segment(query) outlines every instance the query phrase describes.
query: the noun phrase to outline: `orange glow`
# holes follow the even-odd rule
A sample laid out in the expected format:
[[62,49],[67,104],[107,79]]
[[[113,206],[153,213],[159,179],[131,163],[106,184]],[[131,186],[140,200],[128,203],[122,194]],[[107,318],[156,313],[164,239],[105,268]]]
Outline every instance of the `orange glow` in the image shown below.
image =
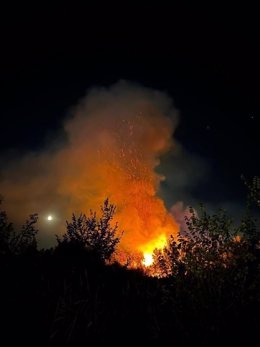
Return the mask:
[[[120,241],[118,252],[127,255],[119,257],[125,265],[131,262],[137,267],[142,265],[142,257],[144,257],[143,264],[147,265],[152,262],[152,253],[155,248],[162,248],[171,234],[176,235],[179,227],[158,193],[163,176],[157,172],[161,156],[174,149],[173,133],[178,119],[170,99],[164,94],[124,82],[120,82],[109,88],[94,89],[73,109],[71,117],[66,120],[64,126],[66,141],[53,147],[43,152],[26,156],[2,173],[1,193],[9,199],[6,203],[8,211],[13,212],[15,216],[21,215],[21,221],[27,215],[35,211],[35,206],[40,213],[47,211],[53,211],[59,215],[60,220],[69,219],[72,213],[88,213],[90,209],[98,212],[102,203],[107,198],[117,207],[114,222],[118,222],[119,230],[125,231]],[[53,223],[49,223],[47,230],[45,222],[40,228],[54,240],[54,235],[64,233],[64,222],[51,228]]]
[[144,258],[142,264],[143,262],[143,265],[147,267],[152,265],[153,263],[153,257],[152,253],[144,253]]
[[240,235],[236,235],[234,238],[234,242],[241,242],[241,236]]
[[167,244],[167,239],[165,234],[161,234],[157,239],[153,240],[142,246],[140,248],[143,254],[143,259],[142,264],[147,267],[151,266],[153,263],[153,251],[156,249],[163,249]]

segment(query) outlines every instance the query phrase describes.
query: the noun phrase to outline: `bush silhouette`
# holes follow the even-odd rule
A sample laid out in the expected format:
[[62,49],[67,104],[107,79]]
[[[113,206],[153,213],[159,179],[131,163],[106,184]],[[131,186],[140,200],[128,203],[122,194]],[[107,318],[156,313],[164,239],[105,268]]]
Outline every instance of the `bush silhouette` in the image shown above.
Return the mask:
[[0,212],[0,302],[2,318],[1,335],[3,341],[5,333],[10,345],[17,345],[25,341],[25,345],[72,346],[111,344],[116,345],[126,340],[130,344],[138,342],[144,344],[155,343],[167,347],[171,341],[180,346],[195,344],[202,346],[220,345],[224,341],[234,345],[241,343],[250,345],[251,341],[259,336],[260,306],[260,284],[259,229],[253,218],[247,214],[239,226],[235,226],[228,216],[222,211],[210,216],[204,208],[197,214],[193,209],[187,221],[187,229],[176,239],[170,237],[166,249],[154,251],[154,272],[158,277],[149,276],[142,269],[134,270],[108,260],[114,255],[120,238],[117,225],[114,221],[115,207],[106,199],[99,214],[91,211],[89,215],[82,214],[78,217],[74,214],[68,223],[65,234],[58,238],[58,243],[53,249],[37,250],[36,235],[37,215],[32,215],[19,232],[15,231],[5,212]]
[[[14,234],[12,222],[11,224],[8,220],[8,219],[7,215],[5,211],[0,211],[0,254],[4,255],[10,253],[11,251],[11,245],[13,240]],[[0,202],[1,204],[1,200]]]
[[38,249],[37,248],[36,233],[37,235],[38,231],[35,226],[38,220],[38,214],[31,214],[22,227],[20,231],[15,231],[12,223],[9,222],[7,215],[5,211],[0,211],[0,254],[16,254],[16,255],[28,252],[29,251]]
[[106,199],[101,207],[101,217],[97,217],[97,212],[90,211],[89,217],[82,213],[78,218],[74,213],[72,216],[72,222],[67,222],[67,231],[61,238],[57,237],[58,244],[64,246],[69,244],[79,248],[88,250],[98,255],[103,260],[109,260],[112,255],[115,251],[116,247],[120,240],[118,233],[118,226],[116,222],[113,226],[112,223],[116,208],[113,204],[110,204],[108,199]]
[[186,217],[186,229],[180,235],[180,232],[175,240],[171,235],[168,241],[168,245],[162,250],[154,250],[154,260],[153,271],[161,277],[176,275],[180,272],[188,274],[189,273],[198,276],[205,276],[206,273],[213,270],[219,271],[236,266],[237,262],[246,264],[249,260],[253,262],[259,241],[259,234],[254,219],[249,216],[244,217],[239,226],[235,227],[233,223],[224,210],[219,210],[217,214],[209,215],[202,205],[197,214],[194,209],[190,208],[190,217]]

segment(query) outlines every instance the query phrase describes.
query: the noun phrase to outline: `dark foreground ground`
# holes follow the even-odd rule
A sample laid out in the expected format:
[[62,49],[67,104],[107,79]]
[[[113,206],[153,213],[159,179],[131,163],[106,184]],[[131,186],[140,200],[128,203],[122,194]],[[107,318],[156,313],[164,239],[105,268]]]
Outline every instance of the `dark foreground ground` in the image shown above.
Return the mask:
[[20,256],[1,256],[0,263],[1,284],[0,288],[1,340],[6,341],[2,346],[20,345],[53,346],[113,345],[126,345],[155,343],[163,346],[196,344],[207,346],[224,344],[228,342],[232,345],[253,345],[254,338],[258,339],[260,324],[260,281],[258,261],[252,262],[241,270],[237,267],[220,273],[212,271],[198,277],[182,274],[165,279],[147,277],[140,271],[130,271],[115,264],[110,266],[104,265],[89,253],[56,249],[45,251],[36,251]]

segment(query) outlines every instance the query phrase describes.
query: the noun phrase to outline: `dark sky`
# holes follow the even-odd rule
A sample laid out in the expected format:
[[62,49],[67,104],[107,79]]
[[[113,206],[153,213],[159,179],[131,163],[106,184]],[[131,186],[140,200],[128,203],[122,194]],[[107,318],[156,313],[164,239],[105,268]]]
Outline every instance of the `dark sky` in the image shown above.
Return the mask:
[[217,8],[205,9],[178,9],[167,6],[135,6],[125,4],[120,7],[105,6],[89,7],[75,7],[61,3],[53,8],[12,8],[2,11],[1,32],[0,78],[2,86],[0,110],[1,114],[1,129],[0,144],[2,152],[11,149],[30,150],[41,148],[47,136],[59,128],[69,108],[94,85],[109,85],[121,79],[125,79],[168,92],[172,97],[181,114],[181,121],[175,135],[188,152],[202,157],[210,168],[210,175],[195,193],[198,199],[212,201],[223,200],[242,201],[245,192],[239,175],[251,176],[259,173],[259,111],[260,45],[257,13],[254,9],[234,8],[230,11]]

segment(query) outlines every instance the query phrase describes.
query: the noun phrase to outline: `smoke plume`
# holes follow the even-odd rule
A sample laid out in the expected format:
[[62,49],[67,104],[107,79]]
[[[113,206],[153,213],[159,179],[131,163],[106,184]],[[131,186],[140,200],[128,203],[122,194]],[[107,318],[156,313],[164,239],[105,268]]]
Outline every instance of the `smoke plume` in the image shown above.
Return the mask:
[[[58,145],[52,143],[42,152],[28,154],[22,158],[17,159],[2,169],[0,193],[5,197],[5,207],[12,218],[19,222],[27,215],[34,212],[39,213],[40,221],[41,238],[47,240],[55,234],[64,231],[64,220],[70,218],[72,212],[78,213],[82,212],[87,213],[89,209],[97,210],[107,196],[117,207],[116,219],[124,233],[121,243],[126,250],[144,250],[147,244],[153,245],[164,236],[176,233],[178,226],[173,217],[167,210],[163,201],[158,195],[159,186],[164,177],[156,171],[162,156],[174,149],[173,134],[179,118],[170,98],[163,93],[122,81],[108,88],[94,88],[75,106],[64,123],[63,130],[66,140]],[[53,223],[48,223],[45,218],[50,213],[54,215]]]

